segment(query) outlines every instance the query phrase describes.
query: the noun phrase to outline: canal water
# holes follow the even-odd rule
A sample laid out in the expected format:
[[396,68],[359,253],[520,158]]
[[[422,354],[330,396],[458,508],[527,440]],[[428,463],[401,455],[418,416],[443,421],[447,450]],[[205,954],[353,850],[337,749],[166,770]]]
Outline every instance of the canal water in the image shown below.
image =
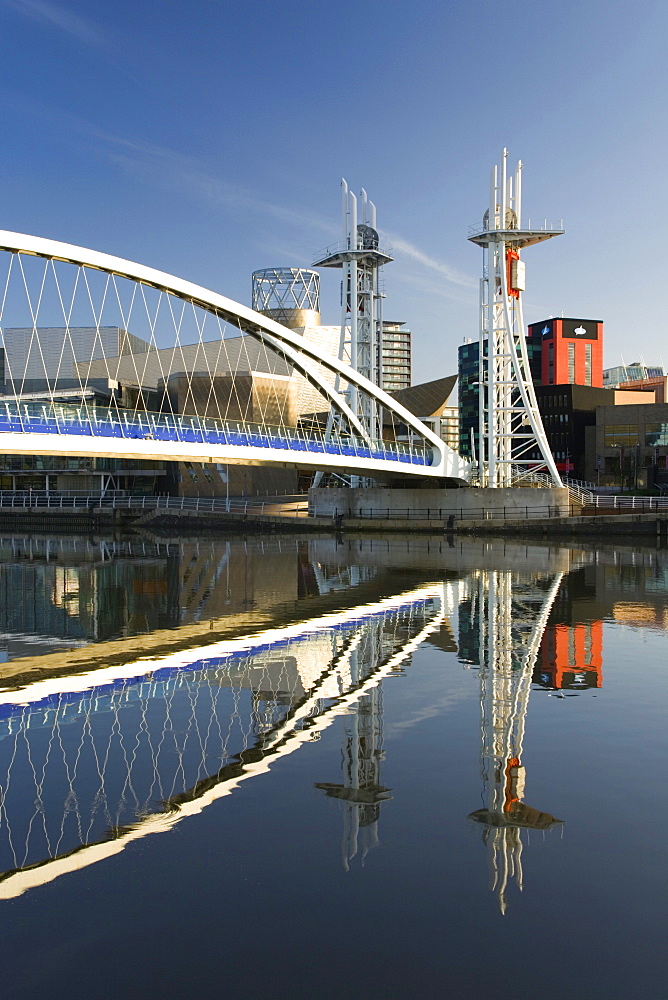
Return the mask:
[[0,537],[0,946],[4,997],[191,997],[344,1000],[423,998],[621,998],[666,996],[666,709],[668,690],[668,550],[653,547],[550,545],[402,536],[154,540],[13,535]]

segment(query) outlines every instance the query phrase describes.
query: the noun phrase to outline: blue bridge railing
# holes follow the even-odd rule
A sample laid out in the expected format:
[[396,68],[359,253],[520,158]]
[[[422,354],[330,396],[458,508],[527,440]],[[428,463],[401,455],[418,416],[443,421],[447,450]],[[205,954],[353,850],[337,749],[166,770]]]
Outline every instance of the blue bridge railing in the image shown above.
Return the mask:
[[246,446],[318,453],[428,466],[432,464],[432,447],[391,442],[375,439],[368,441],[360,437],[337,434],[325,435],[282,426],[230,421],[146,411],[138,412],[89,406],[78,406],[38,401],[24,402],[0,402],[0,432],[12,432],[110,437],[218,445]]

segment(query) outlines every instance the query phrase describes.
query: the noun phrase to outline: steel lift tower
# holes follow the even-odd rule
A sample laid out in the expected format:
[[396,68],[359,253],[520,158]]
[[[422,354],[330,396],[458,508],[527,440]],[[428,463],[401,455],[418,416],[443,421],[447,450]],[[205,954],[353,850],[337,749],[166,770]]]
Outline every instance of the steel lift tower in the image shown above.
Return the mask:
[[[350,191],[346,180],[342,179],[343,242],[330,247],[317,256],[312,266],[343,268],[341,301],[342,311],[339,359],[345,359],[357,371],[378,385],[382,385],[382,296],[379,283],[379,270],[382,265],[391,262],[393,258],[379,247],[379,237],[376,228],[376,208],[362,188],[358,210],[358,198]],[[346,396],[351,409],[362,421],[372,439],[382,438],[382,415],[377,404],[353,386],[347,386]]]
[[479,478],[481,486],[498,487],[509,486],[528,467],[536,471],[546,470],[554,486],[563,486],[549,446],[537,405],[529,364],[520,293],[525,289],[524,266],[519,254],[523,248],[564,233],[562,221],[523,219],[521,213],[521,186],[522,164],[518,163],[515,173],[509,177],[507,168],[508,152],[504,148],[500,164],[492,169],[489,208],[484,214],[482,226],[472,228],[469,239],[483,248],[483,276],[480,283],[479,400]]

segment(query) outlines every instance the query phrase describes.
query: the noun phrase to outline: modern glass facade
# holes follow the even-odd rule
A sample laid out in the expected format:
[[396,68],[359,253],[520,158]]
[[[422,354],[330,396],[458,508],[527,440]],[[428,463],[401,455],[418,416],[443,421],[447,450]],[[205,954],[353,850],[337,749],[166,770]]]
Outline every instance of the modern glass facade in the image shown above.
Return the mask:
[[2,378],[6,394],[41,391],[43,383],[51,388],[76,388],[82,384],[76,365],[108,358],[145,353],[149,347],[147,342],[116,326],[74,327],[5,327],[2,332],[4,347]]
[[[479,341],[471,341],[460,346],[458,353],[459,422],[459,454],[472,460],[472,434],[476,457],[479,453],[479,433],[478,410],[480,373],[479,366]],[[488,347],[485,342],[485,354]]]

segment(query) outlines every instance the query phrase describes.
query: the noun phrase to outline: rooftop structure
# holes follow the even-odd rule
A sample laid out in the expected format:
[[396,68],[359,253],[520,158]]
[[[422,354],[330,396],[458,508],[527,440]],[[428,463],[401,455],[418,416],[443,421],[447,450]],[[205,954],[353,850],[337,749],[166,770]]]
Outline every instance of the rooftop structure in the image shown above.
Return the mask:
[[292,329],[320,325],[320,314],[319,291],[320,276],[318,272],[303,268],[277,267],[253,271],[252,277],[252,307],[259,312]]
[[448,405],[457,380],[457,375],[452,375],[393,392],[392,396],[413,413],[454,451],[458,451],[459,417],[458,407]]
[[654,397],[654,401],[658,403],[668,402],[668,376],[661,375],[657,376],[631,380],[619,383],[615,388],[619,391],[631,390],[635,390],[652,393]]
[[650,366],[646,366],[643,362],[637,361],[627,365],[621,365],[606,369],[602,372],[603,380],[603,385],[608,388],[615,388],[623,383],[647,380],[662,377],[664,374],[663,366],[658,365]]

